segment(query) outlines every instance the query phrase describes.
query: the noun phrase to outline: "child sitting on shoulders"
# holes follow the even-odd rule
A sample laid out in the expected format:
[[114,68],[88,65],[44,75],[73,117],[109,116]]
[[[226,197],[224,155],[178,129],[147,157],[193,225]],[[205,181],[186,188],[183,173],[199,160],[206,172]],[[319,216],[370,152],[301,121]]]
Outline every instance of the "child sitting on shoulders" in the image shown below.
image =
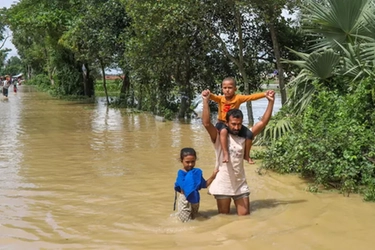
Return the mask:
[[[256,100],[266,97],[267,92],[248,95],[239,95],[234,93],[237,91],[235,78],[228,77],[223,80],[222,85],[222,91],[224,95],[220,96],[210,93],[209,98],[217,103],[218,103],[218,121],[215,126],[218,130],[220,135],[220,141],[223,152],[223,162],[229,162],[228,143],[228,132],[226,117],[227,112],[231,109],[239,109],[240,105],[245,102],[249,101]],[[238,134],[238,136],[242,137],[246,139],[245,144],[244,159],[251,164],[254,163],[250,157],[250,149],[252,144],[253,136],[252,132],[246,126],[242,126]]]

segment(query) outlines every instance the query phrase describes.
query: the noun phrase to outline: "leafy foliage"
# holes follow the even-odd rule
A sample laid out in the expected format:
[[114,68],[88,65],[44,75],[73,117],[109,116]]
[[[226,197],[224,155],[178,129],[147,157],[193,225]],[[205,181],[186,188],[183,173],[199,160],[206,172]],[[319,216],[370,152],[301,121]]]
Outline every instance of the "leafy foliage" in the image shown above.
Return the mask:
[[53,87],[61,95],[82,93],[83,86],[80,83],[80,79],[76,77],[81,70],[77,63],[72,52],[59,45],[58,40],[66,30],[76,11],[73,7],[73,2],[57,0],[49,1],[22,0],[18,3],[7,10],[6,15],[7,24],[8,24],[13,33],[13,37],[12,41],[17,48],[26,70],[25,75],[31,77],[40,74],[46,74],[50,81],[50,85],[58,85]]
[[313,50],[318,49],[324,50],[324,48],[329,47],[338,49],[338,44],[350,44],[366,42],[374,38],[374,30],[373,21],[375,13],[373,0],[358,0],[354,1],[348,0],[326,0],[324,5],[318,2],[310,1],[305,5],[306,12],[304,16],[305,31],[319,38],[318,39],[312,48]]
[[[152,112],[159,115],[177,113],[178,117],[191,116],[191,101],[205,87],[219,93],[219,83],[224,77],[235,76],[238,80],[240,89],[245,93],[257,92],[262,82],[260,76],[269,67],[274,68],[273,40],[270,35],[270,28],[265,24],[269,21],[264,15],[260,15],[261,1],[206,1],[168,0],[164,1],[144,0],[140,1],[130,0],[20,0],[10,8],[1,13],[13,33],[13,40],[25,69],[24,75],[32,78],[40,74],[46,74],[55,93],[62,95],[83,95],[91,97],[94,93],[95,74],[105,75],[108,68],[120,68],[123,81],[118,102]],[[276,11],[272,15],[272,23],[277,27],[281,53],[289,59],[291,54],[284,48],[284,44],[295,49],[301,48],[303,39],[296,26],[281,16],[281,10],[284,5],[295,5],[295,0],[278,0]],[[272,1],[268,0],[266,9],[270,11],[273,7]],[[106,83],[103,79],[104,92]]]
[[264,167],[283,173],[297,172],[304,176],[312,179],[316,185],[331,186],[339,189],[346,194],[361,191],[361,187],[371,184],[375,179],[375,163],[374,158],[375,146],[375,135],[372,130],[375,125],[375,104],[372,94],[373,88],[373,79],[368,79],[359,85],[357,89],[348,95],[341,95],[337,92],[321,88],[303,114],[293,118],[291,124],[293,132],[284,134],[268,148],[265,154]]
[[[326,0],[324,4],[314,1],[307,2],[303,19],[304,31],[312,37],[316,37],[310,48],[313,52],[309,54],[293,51],[302,60],[296,61],[288,60],[284,60],[284,63],[297,65],[302,68],[302,72],[290,83],[291,95],[288,100],[288,105],[293,106],[293,113],[301,113],[311,100],[311,96],[315,93],[313,81],[332,89],[339,88],[345,92],[353,81],[360,81],[365,78],[374,75],[375,36],[373,32],[375,19],[375,8],[373,1],[369,0],[349,1],[351,0]],[[330,80],[337,77],[341,78],[341,82]]]
[[373,30],[375,21],[374,2],[369,0],[352,1],[342,0],[328,0],[324,1],[308,1],[304,10],[304,29],[313,37],[320,37],[311,43],[313,52],[309,53],[293,52],[300,57],[299,61],[286,60],[283,62],[299,66],[302,70],[290,84],[290,96],[287,102],[288,106],[282,108],[285,116],[276,116],[265,131],[260,141],[264,142],[271,138],[270,147],[264,152],[265,156],[264,167],[283,173],[298,172],[304,177],[314,180],[310,190],[317,191],[321,187],[332,187],[337,188],[347,195],[352,192],[362,192],[366,200],[374,200],[375,162],[374,158],[375,146],[375,136],[373,129],[375,125],[374,79],[374,33],[368,32]]
[[7,60],[6,61],[4,67],[3,66],[0,70],[0,75],[16,75],[23,72],[24,68],[22,62],[19,57],[12,56]]
[[[10,50],[9,49],[5,49],[3,48],[8,38],[9,40],[9,35],[8,35],[4,32],[6,31],[5,26],[6,25],[5,20],[5,16],[6,10],[7,9],[3,8],[1,9],[0,10],[0,68],[3,69],[5,59],[6,59],[7,54]],[[3,72],[0,72],[0,75],[4,75],[7,73]]]

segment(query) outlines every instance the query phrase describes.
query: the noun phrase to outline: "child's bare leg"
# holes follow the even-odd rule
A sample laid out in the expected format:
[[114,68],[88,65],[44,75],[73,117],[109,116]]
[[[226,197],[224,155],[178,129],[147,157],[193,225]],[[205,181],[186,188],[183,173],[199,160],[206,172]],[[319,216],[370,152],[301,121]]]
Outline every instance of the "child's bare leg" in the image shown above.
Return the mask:
[[223,158],[222,162],[225,163],[229,161],[228,144],[228,130],[224,128],[220,132],[220,141],[223,153]]
[[252,164],[256,163],[250,158],[250,151],[252,144],[252,140],[248,139],[246,139],[245,144],[244,158],[248,163]]

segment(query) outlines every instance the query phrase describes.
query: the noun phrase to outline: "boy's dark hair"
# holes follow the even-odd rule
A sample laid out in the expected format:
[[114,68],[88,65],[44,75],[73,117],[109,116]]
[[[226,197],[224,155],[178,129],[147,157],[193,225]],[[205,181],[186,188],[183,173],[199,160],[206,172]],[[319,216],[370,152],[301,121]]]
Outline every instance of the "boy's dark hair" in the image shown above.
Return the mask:
[[226,121],[229,122],[229,118],[231,117],[236,118],[243,119],[243,114],[241,110],[239,109],[231,109],[227,112],[226,117]]
[[180,160],[182,161],[186,156],[191,155],[195,157],[197,157],[196,152],[193,148],[183,148],[182,150],[181,148],[180,155]]
[[[236,86],[236,82],[235,78],[231,77],[227,77],[223,79],[222,83],[225,81],[232,81],[235,88]],[[221,85],[222,87],[222,84]]]

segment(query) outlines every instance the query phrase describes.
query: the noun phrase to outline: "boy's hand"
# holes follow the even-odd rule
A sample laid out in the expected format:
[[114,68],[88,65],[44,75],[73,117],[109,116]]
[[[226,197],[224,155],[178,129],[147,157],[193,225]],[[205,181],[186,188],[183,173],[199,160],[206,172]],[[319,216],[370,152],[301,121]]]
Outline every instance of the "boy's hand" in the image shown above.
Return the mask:
[[203,90],[202,93],[202,98],[204,99],[208,99],[210,95],[210,90],[206,89],[207,90]]

